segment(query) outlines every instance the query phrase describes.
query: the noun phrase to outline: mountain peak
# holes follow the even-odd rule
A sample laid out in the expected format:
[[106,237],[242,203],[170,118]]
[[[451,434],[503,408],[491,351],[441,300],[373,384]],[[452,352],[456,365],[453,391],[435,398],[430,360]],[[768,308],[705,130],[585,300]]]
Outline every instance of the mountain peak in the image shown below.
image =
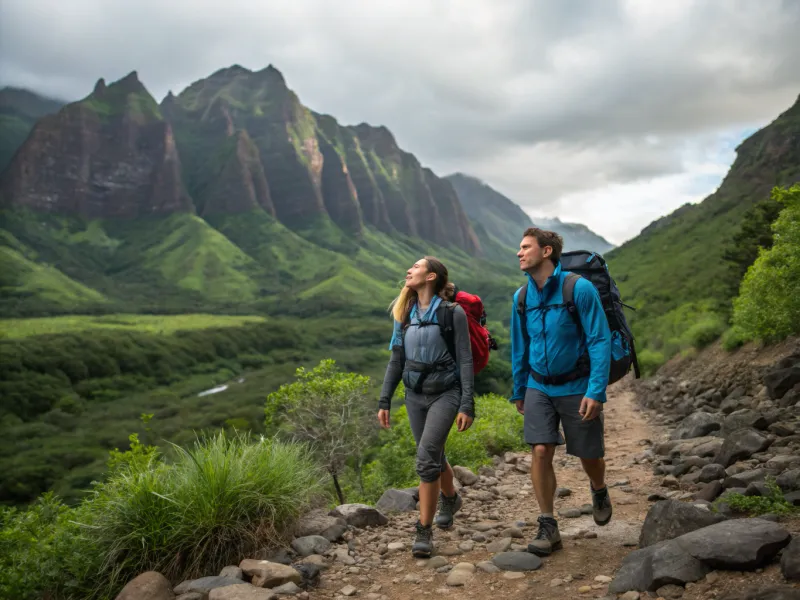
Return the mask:
[[144,86],[139,79],[137,71],[134,70],[124,77],[111,84],[109,87],[114,87],[127,93],[134,93],[147,92]]
[[92,93],[97,96],[102,95],[105,91],[107,86],[106,85],[105,79],[101,77],[97,81],[95,85]]
[[256,74],[262,77],[271,83],[279,85],[283,87],[287,86],[285,78],[281,72],[270,63],[269,65],[260,71],[256,72]]

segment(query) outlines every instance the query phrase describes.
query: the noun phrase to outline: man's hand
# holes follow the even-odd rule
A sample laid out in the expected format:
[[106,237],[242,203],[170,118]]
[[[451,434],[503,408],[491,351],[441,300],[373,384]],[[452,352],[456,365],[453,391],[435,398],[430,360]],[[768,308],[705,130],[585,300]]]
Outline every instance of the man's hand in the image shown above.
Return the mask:
[[456,420],[457,428],[458,432],[462,432],[468,429],[471,425],[473,421],[473,418],[463,413],[458,413]]
[[523,414],[524,414],[524,400],[516,400],[515,403],[518,413]]
[[602,403],[588,397],[583,397],[579,410],[579,414],[583,417],[582,420],[587,421],[592,420],[599,416],[602,410]]
[[381,426],[387,430],[390,426],[390,419],[389,410],[383,409],[378,410],[378,420]]

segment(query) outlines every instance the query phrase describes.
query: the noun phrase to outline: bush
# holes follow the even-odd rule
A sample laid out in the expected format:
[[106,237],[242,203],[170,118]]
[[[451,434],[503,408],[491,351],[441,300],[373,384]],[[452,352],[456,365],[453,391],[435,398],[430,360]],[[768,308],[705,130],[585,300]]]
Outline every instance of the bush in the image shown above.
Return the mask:
[[[461,465],[477,471],[480,466],[490,464],[492,455],[515,450],[522,451],[528,449],[522,437],[522,417],[506,398],[492,394],[476,397],[476,418],[467,432],[458,432],[454,423],[444,450],[450,465]],[[415,467],[416,449],[405,406],[392,413],[392,428],[382,432],[377,447],[374,451],[375,459],[365,464],[362,480],[364,501],[375,502],[386,489],[416,486],[419,482]]]
[[790,189],[774,188],[773,197],[784,206],[772,227],[774,238],[773,246],[767,250],[762,249],[755,262],[748,270],[742,282],[739,295],[734,301],[733,323],[747,338],[771,342],[779,341],[790,335],[800,333],[800,184],[795,184]]
[[665,357],[663,353],[646,348],[645,348],[640,351],[637,351],[637,358],[642,376],[648,376],[654,374],[665,361]]
[[796,507],[785,498],[781,490],[772,477],[767,477],[766,484],[770,494],[766,496],[747,496],[737,493],[727,494],[717,499],[714,504],[715,510],[721,502],[726,504],[736,512],[754,516],[767,514],[790,515],[800,513],[800,508]]
[[724,349],[729,352],[734,350],[744,345],[748,340],[746,335],[738,328],[734,326],[729,328],[723,333],[721,342]]
[[152,446],[144,446],[132,435],[130,451],[112,453],[108,481],[96,485],[88,499],[72,510],[47,495],[28,511],[9,509],[0,514],[0,591],[8,598],[113,598],[126,582],[145,570],[157,570],[175,582],[215,573],[247,556],[255,557],[286,539],[297,519],[320,492],[320,471],[305,446],[260,438],[255,440],[244,434],[221,433],[197,440],[191,449],[176,448],[175,460],[167,464]]
[[700,320],[692,325],[686,332],[686,337],[693,348],[700,349],[704,348],[715,341],[722,335],[725,330],[725,323],[721,316],[714,314],[707,314]]

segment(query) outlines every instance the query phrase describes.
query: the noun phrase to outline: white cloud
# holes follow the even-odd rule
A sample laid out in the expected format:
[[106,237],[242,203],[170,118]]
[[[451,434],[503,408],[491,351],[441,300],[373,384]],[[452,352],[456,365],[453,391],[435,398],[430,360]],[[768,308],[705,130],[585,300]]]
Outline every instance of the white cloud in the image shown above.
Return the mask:
[[[191,0],[116,2],[98,0],[0,2],[0,81],[71,99],[86,96],[99,76],[110,82],[134,70],[158,99],[233,63],[256,70],[273,63],[309,108],[334,115],[343,123],[367,122],[389,126],[400,144],[441,175],[457,170],[480,177],[528,209],[583,222],[617,242],[635,234],[645,224],[683,201],[712,191],[715,184],[695,165],[708,162],[725,169],[732,159],[724,140],[739,136],[742,128],[763,126],[793,103],[799,91],[800,3],[782,0],[674,0],[670,2],[573,0],[432,0],[425,2],[350,0],[281,0],[274,2]],[[724,160],[707,158],[718,150],[726,152]],[[632,201],[648,197],[654,204]]]

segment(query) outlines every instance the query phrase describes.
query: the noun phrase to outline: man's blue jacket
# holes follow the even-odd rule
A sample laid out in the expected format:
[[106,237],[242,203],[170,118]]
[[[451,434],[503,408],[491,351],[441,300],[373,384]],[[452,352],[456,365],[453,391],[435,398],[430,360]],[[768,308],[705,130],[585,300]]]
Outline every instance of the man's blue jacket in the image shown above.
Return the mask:
[[[522,324],[517,312],[517,298],[520,290],[514,293],[511,320],[511,356],[514,388],[511,401],[524,399],[526,387],[538,389],[550,396],[559,396],[580,394],[605,403],[611,356],[611,334],[598,292],[590,281],[580,277],[575,283],[573,298],[583,330],[582,334],[567,310],[560,306],[545,309],[544,307],[563,304],[562,292],[563,282],[568,272],[562,270],[559,263],[540,291],[532,277],[528,276],[525,318],[530,339],[526,365]],[[561,385],[547,385],[537,382],[530,374],[531,369],[543,375],[558,375],[572,371],[575,367],[579,357],[588,350],[591,367],[590,375]]]

